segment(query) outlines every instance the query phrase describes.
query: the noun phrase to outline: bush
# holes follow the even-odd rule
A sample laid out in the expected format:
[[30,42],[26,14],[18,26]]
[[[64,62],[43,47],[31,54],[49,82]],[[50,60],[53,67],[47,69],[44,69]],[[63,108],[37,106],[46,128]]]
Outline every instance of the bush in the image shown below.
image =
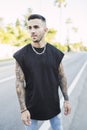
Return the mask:
[[68,48],[67,49],[67,45],[60,45],[62,44],[55,42],[57,43],[53,43],[54,46],[60,50],[64,52],[67,52]]

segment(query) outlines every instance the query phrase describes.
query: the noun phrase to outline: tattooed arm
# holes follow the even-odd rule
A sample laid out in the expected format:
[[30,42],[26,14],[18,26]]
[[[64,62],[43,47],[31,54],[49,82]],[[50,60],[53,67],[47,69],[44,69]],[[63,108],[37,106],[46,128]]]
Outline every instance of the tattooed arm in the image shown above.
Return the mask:
[[21,118],[25,125],[30,125],[31,123],[30,118],[30,114],[26,107],[25,102],[25,95],[24,82],[24,75],[22,70],[17,61],[16,63],[16,90],[18,98],[20,104],[21,114],[22,112]]
[[21,68],[17,62],[16,63],[16,89],[19,101],[21,110],[21,112],[27,109],[25,103],[25,96],[24,83],[24,75],[21,69]]
[[68,101],[69,100],[68,93],[67,88],[68,90],[67,85],[67,80],[65,75],[64,70],[62,63],[61,63],[58,70],[59,74],[59,81],[61,90],[64,97],[65,98],[63,99]]
[[64,114],[66,115],[70,113],[71,111],[71,106],[69,102],[68,92],[67,81],[64,71],[64,69],[62,63],[61,63],[58,69],[59,77],[59,82],[61,91],[63,95],[65,101],[64,102]]

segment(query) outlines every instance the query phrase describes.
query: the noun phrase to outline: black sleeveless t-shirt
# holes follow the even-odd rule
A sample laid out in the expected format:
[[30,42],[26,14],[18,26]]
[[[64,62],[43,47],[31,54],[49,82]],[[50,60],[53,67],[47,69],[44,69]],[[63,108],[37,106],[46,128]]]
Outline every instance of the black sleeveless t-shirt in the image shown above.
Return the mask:
[[25,101],[27,109],[29,110],[31,115],[31,119],[43,120],[47,120],[55,116],[60,113],[60,103],[58,91],[59,82],[58,77],[58,67],[64,55],[65,54],[53,46],[51,44],[47,43],[46,45],[46,49],[44,53],[39,55],[40,54],[36,54],[33,50],[31,44],[29,44],[24,47],[15,53],[13,56],[17,61],[21,67],[23,71],[25,78],[26,85],[25,90]]

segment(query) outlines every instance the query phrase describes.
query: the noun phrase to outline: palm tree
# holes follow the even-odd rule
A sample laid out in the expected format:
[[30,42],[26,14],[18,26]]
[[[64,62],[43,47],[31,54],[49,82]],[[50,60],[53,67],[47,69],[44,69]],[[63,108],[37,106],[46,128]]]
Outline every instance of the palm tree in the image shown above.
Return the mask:
[[65,8],[67,4],[66,1],[66,0],[55,0],[55,2],[58,6],[60,9],[62,6],[62,4]]
[[27,20],[30,14],[31,15],[32,14],[32,10],[33,9],[29,8],[28,7],[27,12],[24,16],[24,27],[27,27],[27,21],[29,20]]
[[21,23],[19,19],[17,17],[15,24],[16,27],[21,26]]
[[1,17],[0,18],[0,26],[4,25],[3,24],[4,19]]
[[78,34],[79,40],[80,40],[80,44],[83,44],[82,39],[82,38],[79,32],[79,28],[74,26],[73,28],[72,26],[72,31],[73,29],[74,33]]
[[65,24],[66,22],[67,28],[67,44],[69,47],[70,39],[70,25],[72,22],[71,18],[67,18]]
[[62,31],[62,11],[63,7],[66,7],[67,5],[66,0],[55,0],[55,3],[58,8],[59,8],[60,12],[59,16],[60,14],[59,19],[59,29],[60,27],[59,32],[59,41],[61,44]]

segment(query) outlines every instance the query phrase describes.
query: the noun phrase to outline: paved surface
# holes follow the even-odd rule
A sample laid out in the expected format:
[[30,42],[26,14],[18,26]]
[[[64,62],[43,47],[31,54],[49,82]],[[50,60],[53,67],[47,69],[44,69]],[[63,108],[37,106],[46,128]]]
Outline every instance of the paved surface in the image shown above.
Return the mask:
[[87,83],[86,85],[87,79],[87,64],[83,72],[82,73],[82,74],[79,80],[76,85],[74,90],[72,92],[70,96],[70,99],[72,107],[72,113],[68,116],[67,117],[63,115],[63,111],[62,113],[63,117],[63,122],[64,130],[86,130],[87,128],[87,122],[86,124],[87,120],[87,112],[86,114],[87,108]]
[[[14,63],[10,63],[6,62],[2,63],[0,63],[0,130],[25,130],[22,122],[20,118],[21,117],[20,112],[19,104],[18,101],[15,88],[15,80],[13,76],[14,76]],[[63,109],[62,111],[62,115],[64,130],[86,130],[87,128],[86,122],[87,120],[86,107],[87,109],[87,93],[86,95],[87,89],[87,83],[86,85],[87,80],[87,76],[86,71],[87,73],[87,67],[86,67],[83,72],[72,93],[70,96],[70,100],[72,105],[72,114],[68,116],[67,117],[63,115]],[[84,64],[87,60],[87,53],[83,53],[85,52],[81,53],[73,53],[66,55],[63,62],[64,64],[65,70],[67,77],[68,81],[68,85],[70,86],[83,66]],[[42,130],[52,130],[49,128],[47,129],[48,126],[47,126]],[[42,122],[38,124],[42,126],[44,123]]]
[[74,115],[72,119],[72,122],[69,129],[72,130],[87,130],[87,66],[86,69],[84,71],[84,75],[81,76],[80,81],[80,85],[78,82],[77,87],[77,89],[76,87],[78,94],[75,95],[79,96],[74,99],[77,100],[77,104],[76,109],[74,113]]

